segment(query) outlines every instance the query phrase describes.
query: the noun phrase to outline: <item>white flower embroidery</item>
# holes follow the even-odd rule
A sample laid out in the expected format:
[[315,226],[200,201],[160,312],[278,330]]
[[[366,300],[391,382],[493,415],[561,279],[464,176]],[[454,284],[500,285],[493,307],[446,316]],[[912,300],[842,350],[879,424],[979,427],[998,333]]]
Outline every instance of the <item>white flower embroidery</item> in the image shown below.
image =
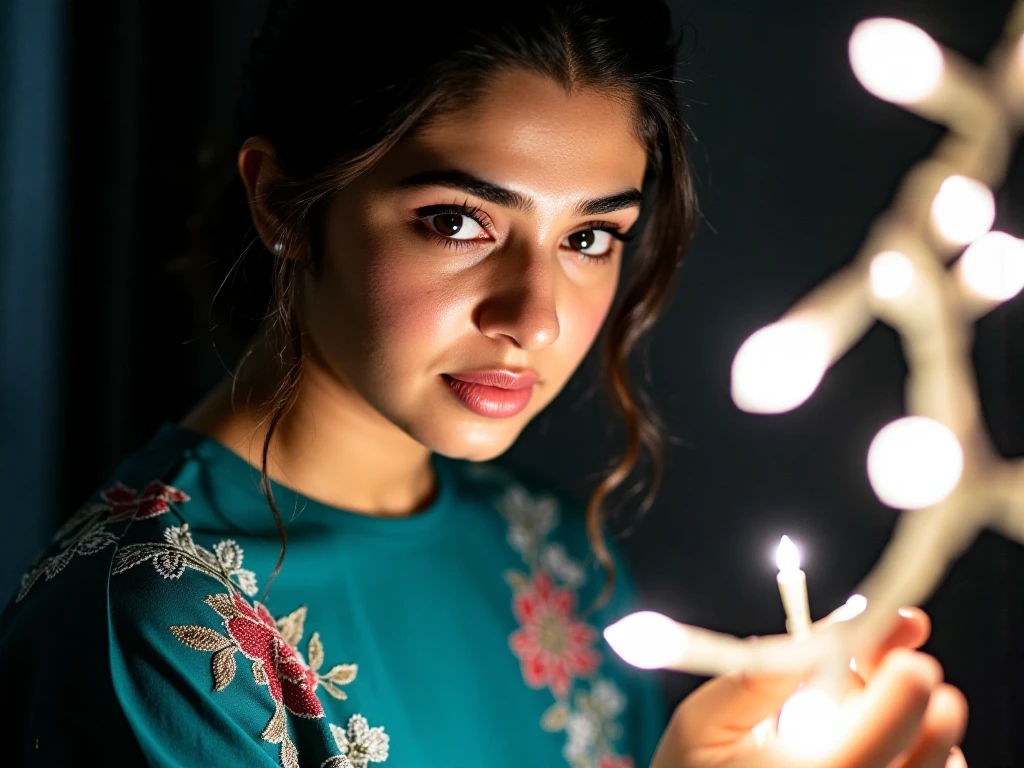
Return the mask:
[[549,544],[543,550],[540,557],[540,564],[565,585],[573,589],[577,588],[585,581],[586,575],[582,565],[569,556],[562,544]]
[[589,757],[595,750],[601,754],[610,749],[621,732],[621,726],[615,721],[626,708],[626,700],[624,695],[614,683],[605,679],[598,679],[593,682],[590,692],[578,692],[575,698],[575,706],[569,716],[565,727],[567,740],[563,750],[564,757],[571,763]]
[[523,486],[517,484],[510,487],[498,503],[498,509],[509,523],[508,541],[516,550],[525,556],[536,549],[557,524],[558,517],[557,500],[552,496],[544,495],[535,499],[531,497]]
[[255,573],[241,567],[244,558],[243,551],[233,540],[224,540],[216,544],[213,552],[197,544],[193,539],[188,524],[169,527],[162,532],[166,543],[145,543],[126,546],[114,558],[112,573],[118,575],[144,562],[151,561],[157,573],[168,579],[179,579],[188,567],[216,578],[230,590],[237,588],[252,596],[258,591]]
[[353,768],[367,768],[368,762],[383,762],[387,760],[389,748],[389,737],[384,731],[383,727],[370,728],[367,720],[364,716],[357,714],[349,718],[347,730],[333,724],[330,727],[339,748],[352,764]]

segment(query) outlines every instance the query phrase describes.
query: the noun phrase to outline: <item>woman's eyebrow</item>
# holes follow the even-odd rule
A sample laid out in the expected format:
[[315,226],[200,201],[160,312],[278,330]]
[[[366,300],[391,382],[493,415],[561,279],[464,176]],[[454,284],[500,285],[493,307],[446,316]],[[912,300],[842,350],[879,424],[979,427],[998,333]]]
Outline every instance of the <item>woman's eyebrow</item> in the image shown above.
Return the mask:
[[[487,181],[466,172],[455,169],[440,169],[418,173],[401,180],[397,185],[401,188],[417,188],[429,186],[444,186],[465,192],[492,203],[521,212],[531,212],[536,206],[532,199],[520,193]],[[642,193],[637,188],[628,188],[620,192],[580,202],[574,208],[573,214],[577,216],[588,216],[604,214],[634,206],[642,207],[644,200]]]

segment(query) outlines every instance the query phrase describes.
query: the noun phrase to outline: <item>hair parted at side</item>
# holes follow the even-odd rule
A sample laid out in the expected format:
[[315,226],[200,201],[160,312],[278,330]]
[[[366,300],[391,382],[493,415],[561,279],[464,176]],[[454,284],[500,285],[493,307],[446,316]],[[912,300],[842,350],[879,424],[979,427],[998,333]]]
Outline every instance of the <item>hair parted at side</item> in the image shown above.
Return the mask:
[[[285,529],[267,474],[268,451],[276,428],[294,403],[302,380],[303,345],[296,304],[299,270],[319,271],[324,213],[332,195],[369,168],[402,139],[447,112],[472,103],[500,71],[521,68],[550,78],[566,89],[600,89],[629,100],[635,108],[635,132],[649,154],[645,184],[656,188],[647,225],[629,267],[630,274],[607,320],[603,366],[611,396],[626,420],[628,443],[620,462],[595,488],[586,510],[588,538],[609,579],[592,608],[604,602],[614,587],[615,568],[604,538],[603,504],[609,494],[620,487],[646,453],[653,472],[640,512],[647,511],[660,481],[661,436],[654,417],[633,398],[628,373],[628,355],[659,314],[692,238],[697,210],[689,166],[684,151],[685,126],[678,107],[673,76],[677,47],[667,6],[659,0],[522,0],[449,9],[426,3],[386,10],[369,3],[341,3],[336,0],[275,0],[252,44],[242,77],[234,144],[226,150],[216,201],[205,201],[203,217],[191,221],[196,243],[190,262],[228,265],[200,297],[211,314],[220,288],[227,288],[224,311],[239,344],[252,342],[255,332],[280,333],[292,363],[265,407],[268,428],[262,451],[262,486],[283,541],[274,579],[287,548]],[[285,178],[267,197],[280,223],[284,251],[302,243],[306,260],[273,256],[253,236],[252,220],[233,158],[243,140],[253,135],[268,138]]]

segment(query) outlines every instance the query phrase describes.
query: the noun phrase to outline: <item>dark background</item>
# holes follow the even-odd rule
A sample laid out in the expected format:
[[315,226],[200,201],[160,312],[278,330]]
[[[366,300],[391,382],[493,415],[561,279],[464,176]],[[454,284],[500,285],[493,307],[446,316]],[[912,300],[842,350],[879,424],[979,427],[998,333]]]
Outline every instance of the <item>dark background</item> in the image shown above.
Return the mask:
[[[670,430],[666,482],[649,516],[624,540],[647,605],[690,623],[743,635],[783,631],[783,615],[774,580],[773,551],[783,532],[801,544],[815,618],[840,605],[872,566],[888,540],[897,514],[874,499],[864,469],[867,446],[879,427],[902,414],[904,365],[895,333],[879,324],[831,370],[812,400],[790,414],[768,417],[740,413],[730,402],[728,380],[731,360],[742,341],[854,255],[872,217],[886,207],[903,173],[943,135],[938,127],[868,96],[851,74],[845,49],[851,28],[862,18],[883,15],[908,19],[977,62],[998,37],[1009,0],[791,0],[787,2],[676,0],[673,10],[687,34],[679,76],[704,217],[672,303],[650,340],[649,365],[637,367]],[[0,596],[6,599],[58,520],[69,514],[123,455],[147,439],[160,421],[180,418],[225,371],[196,309],[169,270],[198,197],[193,173],[203,140],[227,134],[238,70],[265,3],[252,0],[179,0],[173,3],[0,0],[0,387],[0,481],[5,491],[3,535],[0,539]],[[954,568],[927,606],[935,625],[928,647],[972,704],[965,751],[972,766],[1024,766],[1024,659],[1024,555],[1018,545],[986,533]],[[505,461],[538,470],[560,484],[584,492],[615,455],[621,433],[601,396],[592,396],[593,359],[589,359],[561,397],[533,423]],[[1024,302],[1017,299],[978,322],[975,355],[986,418],[998,448],[1007,456],[1024,455]],[[998,228],[1023,235],[1020,162],[999,194]],[[667,703],[675,705],[700,680],[666,674]]]

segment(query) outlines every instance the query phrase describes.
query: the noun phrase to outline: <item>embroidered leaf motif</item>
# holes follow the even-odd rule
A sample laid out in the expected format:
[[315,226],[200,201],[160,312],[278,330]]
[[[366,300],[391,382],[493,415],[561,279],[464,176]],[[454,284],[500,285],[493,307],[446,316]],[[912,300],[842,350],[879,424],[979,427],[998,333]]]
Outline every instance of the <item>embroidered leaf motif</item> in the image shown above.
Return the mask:
[[87,522],[94,522],[94,519],[110,509],[106,504],[98,503],[89,503],[78,509],[61,527],[56,533],[53,540],[58,541],[62,540],[68,537],[71,532]]
[[290,647],[296,648],[304,632],[304,622],[307,611],[306,606],[302,606],[286,616],[276,620],[276,627],[284,640]]
[[286,719],[283,706],[278,702],[274,714],[262,733],[261,737],[268,742],[278,744],[283,740],[287,734],[286,725]]
[[520,571],[510,569],[505,571],[504,576],[505,580],[513,590],[517,592],[524,589],[528,588],[530,584],[528,576]]
[[215,652],[230,647],[234,648],[230,639],[209,628],[195,625],[179,625],[169,627],[179,641],[189,647],[199,651]]
[[557,702],[549,708],[542,717],[541,723],[543,730],[554,732],[564,730],[568,721],[570,712],[568,706],[563,702]]
[[293,742],[285,735],[282,741],[280,751],[280,757],[282,765],[286,768],[300,768],[298,761],[298,757],[296,748]]
[[318,632],[315,632],[310,639],[308,646],[308,665],[315,673],[323,663],[324,659],[324,649]]
[[116,575],[120,574],[136,566],[149,560],[157,554],[157,550],[148,548],[144,545],[131,545],[120,550],[116,556],[113,563],[112,573]]
[[169,550],[165,549],[153,558],[153,564],[156,571],[163,577],[169,579],[177,579],[184,573],[186,565],[185,561],[181,554],[173,550]]
[[353,681],[357,677],[358,668],[358,664],[340,664],[331,668],[322,678],[340,685],[344,685]]
[[195,545],[192,539],[191,533],[187,524],[180,526],[171,526],[164,530],[163,534],[166,542],[172,547],[193,554],[195,553]]
[[116,544],[119,538],[98,526],[91,529],[75,543],[72,549],[78,554],[86,555],[94,553],[112,544]]
[[268,685],[269,681],[265,670],[261,661],[253,661],[252,669],[255,682],[259,685]]
[[236,607],[230,595],[228,594],[211,595],[205,598],[204,602],[214,609],[219,615],[225,619],[231,619],[239,617],[241,613]]
[[235,653],[237,649],[232,644],[214,654],[212,661],[212,669],[214,681],[214,689],[218,691],[222,690],[233,680],[236,670]]
[[19,591],[15,602],[20,602],[27,595],[41,575],[43,574],[43,570],[39,568],[34,568],[23,575],[21,581]]
[[232,574],[236,578],[239,588],[246,594],[250,596],[255,595],[258,591],[256,575],[253,571],[245,569],[239,569]]
[[329,758],[322,763],[320,768],[353,768],[352,763],[343,755],[337,755]]
[[332,683],[322,678],[320,678],[318,682],[321,687],[325,690],[333,697],[339,700],[345,700],[348,698],[347,694]]
[[46,576],[47,581],[52,579],[63,570],[73,557],[75,553],[74,546],[50,558],[43,563],[42,570]]
[[243,556],[242,550],[235,541],[230,539],[221,541],[214,546],[214,552],[219,563],[226,571],[231,572],[236,570],[242,566]]

